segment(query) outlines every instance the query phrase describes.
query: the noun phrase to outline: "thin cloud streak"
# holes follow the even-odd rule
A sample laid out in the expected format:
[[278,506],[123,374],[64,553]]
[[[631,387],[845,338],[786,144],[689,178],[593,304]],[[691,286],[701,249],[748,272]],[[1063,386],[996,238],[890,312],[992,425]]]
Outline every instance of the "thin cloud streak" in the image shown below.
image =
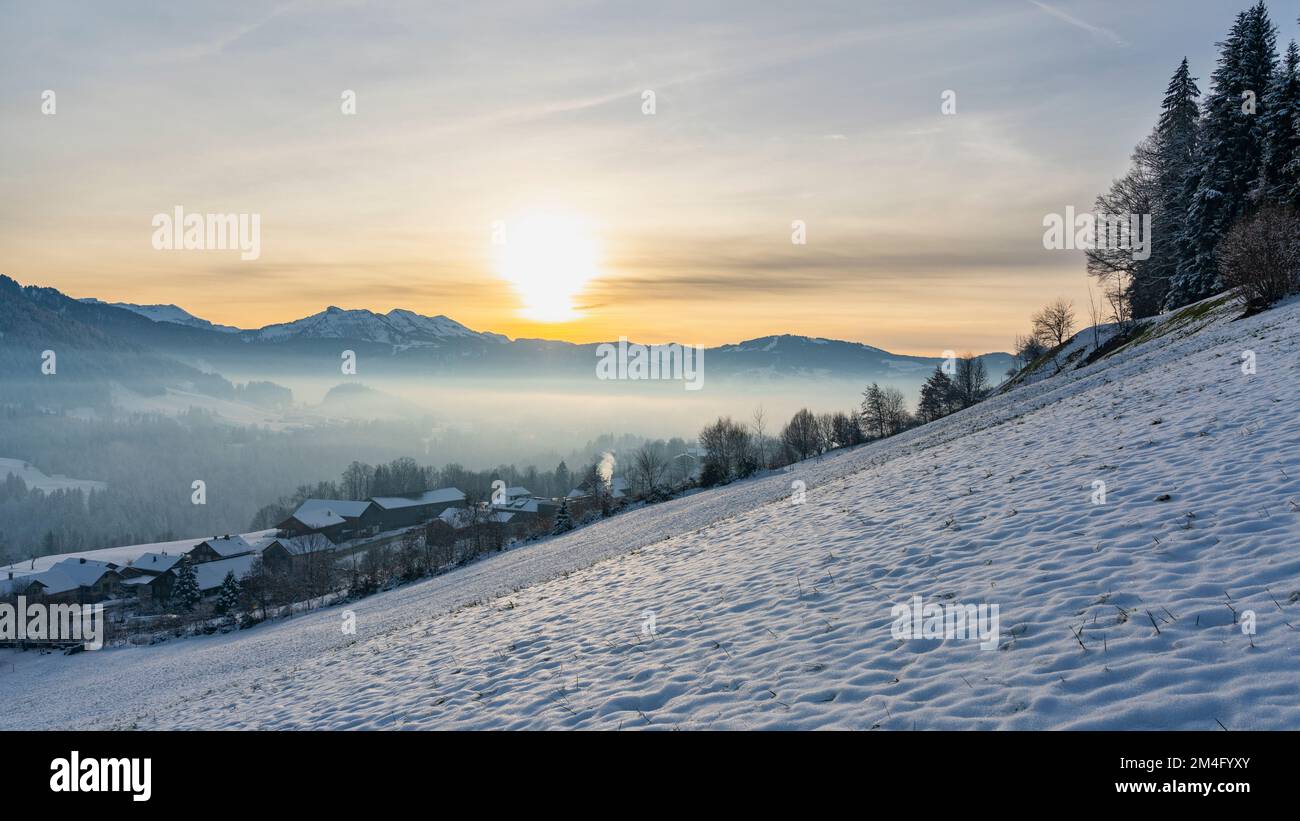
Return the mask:
[[1128,45],[1117,33],[1110,29],[1092,24],[1088,22],[1038,0],[1029,0],[1032,4],[1048,14],[1069,24],[1109,40],[1116,45],[1123,46]]

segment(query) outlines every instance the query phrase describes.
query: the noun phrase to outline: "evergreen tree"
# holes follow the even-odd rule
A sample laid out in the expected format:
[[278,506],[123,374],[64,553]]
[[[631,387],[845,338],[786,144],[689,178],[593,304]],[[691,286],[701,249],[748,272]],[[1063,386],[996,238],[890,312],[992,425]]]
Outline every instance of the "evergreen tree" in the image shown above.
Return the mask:
[[242,591],[241,586],[235,577],[233,571],[228,571],[219,590],[215,609],[217,614],[224,615],[232,613],[237,609]]
[[946,415],[952,406],[954,397],[954,387],[952,381],[942,369],[942,366],[937,366],[934,372],[928,377],[921,390],[918,408],[918,415],[922,421],[928,422],[936,420]]
[[567,499],[564,499],[559,510],[556,515],[555,521],[552,530],[552,535],[560,535],[573,529],[574,525],[569,511],[567,505]]
[[173,587],[170,598],[171,609],[182,614],[192,612],[201,600],[201,594],[193,566],[187,561],[182,561],[177,572],[177,580]]
[[1239,14],[1226,40],[1220,43],[1220,54],[1212,79],[1212,91],[1207,100],[1197,152],[1196,168],[1189,181],[1190,199],[1181,242],[1181,259],[1165,304],[1176,308],[1210,295],[1221,286],[1215,252],[1219,241],[1249,206],[1249,194],[1258,177],[1263,155],[1262,95],[1270,87],[1276,64],[1275,46],[1276,34],[1263,1]]
[[1263,159],[1256,195],[1258,200],[1265,203],[1300,206],[1300,53],[1293,39],[1266,97],[1263,115],[1264,135]]
[[1185,246],[1178,240],[1184,233],[1187,211],[1187,190],[1197,152],[1200,117],[1197,78],[1191,76],[1188,60],[1185,56],[1167,87],[1155,136],[1154,207],[1152,214],[1152,254],[1131,283],[1129,297],[1130,316],[1140,318],[1155,315],[1162,307],[1182,258],[1181,251]]
[[566,463],[562,460],[557,467],[555,471],[555,482],[557,486],[559,494],[567,494],[571,487],[572,478]]

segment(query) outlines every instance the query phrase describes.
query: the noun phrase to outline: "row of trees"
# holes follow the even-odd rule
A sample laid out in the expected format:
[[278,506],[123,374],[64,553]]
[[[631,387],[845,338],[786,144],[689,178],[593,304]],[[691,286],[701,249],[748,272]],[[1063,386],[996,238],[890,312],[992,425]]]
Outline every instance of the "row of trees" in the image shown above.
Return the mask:
[[[1280,60],[1276,50],[1277,33],[1263,1],[1238,14],[1220,49],[1209,92],[1204,99],[1185,57],[1168,85],[1155,130],[1136,147],[1129,171],[1096,200],[1097,214],[1151,215],[1150,256],[1136,260],[1129,249],[1099,248],[1088,252],[1088,272],[1100,280],[1116,321],[1144,317],[1185,305],[1253,279],[1254,265],[1249,255],[1261,252],[1261,241],[1273,260],[1295,254],[1294,237],[1300,230],[1295,211],[1300,207],[1300,52],[1293,40]],[[1255,226],[1253,239],[1224,244],[1234,229],[1245,231],[1260,213],[1268,214],[1264,225]],[[1294,269],[1287,287],[1295,288]]]
[[954,362],[947,371],[944,366],[937,367],[922,387],[917,412],[917,421],[923,423],[930,422],[954,412],[975,405],[987,396],[990,388],[987,370],[983,360],[968,354]]
[[892,436],[918,424],[929,422],[982,401],[988,395],[989,385],[984,360],[968,354],[937,367],[922,387],[916,413],[908,412],[905,395],[896,388],[873,383],[864,391],[861,406],[853,411],[816,414],[807,408],[797,411],[774,438],[767,436],[763,411],[759,407],[749,425],[722,416],[701,431],[698,442],[704,454],[699,483],[709,486],[744,478],[761,469],[777,468],[834,450]]

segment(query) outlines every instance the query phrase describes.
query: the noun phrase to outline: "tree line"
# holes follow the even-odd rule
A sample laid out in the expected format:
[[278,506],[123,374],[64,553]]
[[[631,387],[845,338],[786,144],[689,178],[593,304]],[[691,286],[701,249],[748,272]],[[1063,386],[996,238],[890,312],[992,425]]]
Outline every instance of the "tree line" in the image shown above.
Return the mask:
[[835,450],[893,436],[905,430],[977,404],[989,395],[990,385],[984,360],[969,353],[938,365],[922,386],[916,412],[908,411],[905,396],[899,389],[874,382],[865,389],[860,407],[851,410],[816,413],[807,408],[800,409],[774,434],[769,436],[764,412],[760,406],[747,424],[724,415],[702,429],[697,440],[703,453],[698,483],[707,487],[745,478],[761,470],[778,468]]
[[1138,260],[1130,250],[1104,246],[1087,252],[1087,269],[1102,285],[1113,319],[1121,323],[1185,306],[1227,289],[1234,289],[1250,309],[1261,308],[1300,288],[1300,51],[1293,39],[1282,56],[1277,53],[1277,32],[1262,1],[1239,13],[1223,42],[1204,98],[1187,59],[1181,60],[1168,85],[1154,129],[1134,150],[1129,170],[1096,199],[1097,214],[1151,215],[1150,255]]

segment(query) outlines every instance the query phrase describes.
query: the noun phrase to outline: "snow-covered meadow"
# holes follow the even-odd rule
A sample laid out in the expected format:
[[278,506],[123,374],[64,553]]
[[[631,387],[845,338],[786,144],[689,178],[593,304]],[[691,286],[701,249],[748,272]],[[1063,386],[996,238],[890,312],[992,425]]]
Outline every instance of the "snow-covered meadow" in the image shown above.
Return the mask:
[[[1072,369],[902,435],[738,484],[639,510],[354,604],[356,635],[343,633],[344,606],[229,634],[69,657],[0,651],[0,728],[441,728],[1246,729],[1300,729],[1300,299],[1279,307],[1239,322],[1223,309],[1080,370]],[[897,640],[891,636],[891,607],[918,595],[929,601],[998,604],[1002,623],[998,649],[982,650],[975,640]],[[1255,636],[1233,623],[1249,611],[1256,616]],[[807,502],[792,505],[793,482],[804,482]],[[1245,350],[1255,353],[1256,373],[1241,372]],[[1105,503],[1096,505],[1096,481],[1105,482]]]

